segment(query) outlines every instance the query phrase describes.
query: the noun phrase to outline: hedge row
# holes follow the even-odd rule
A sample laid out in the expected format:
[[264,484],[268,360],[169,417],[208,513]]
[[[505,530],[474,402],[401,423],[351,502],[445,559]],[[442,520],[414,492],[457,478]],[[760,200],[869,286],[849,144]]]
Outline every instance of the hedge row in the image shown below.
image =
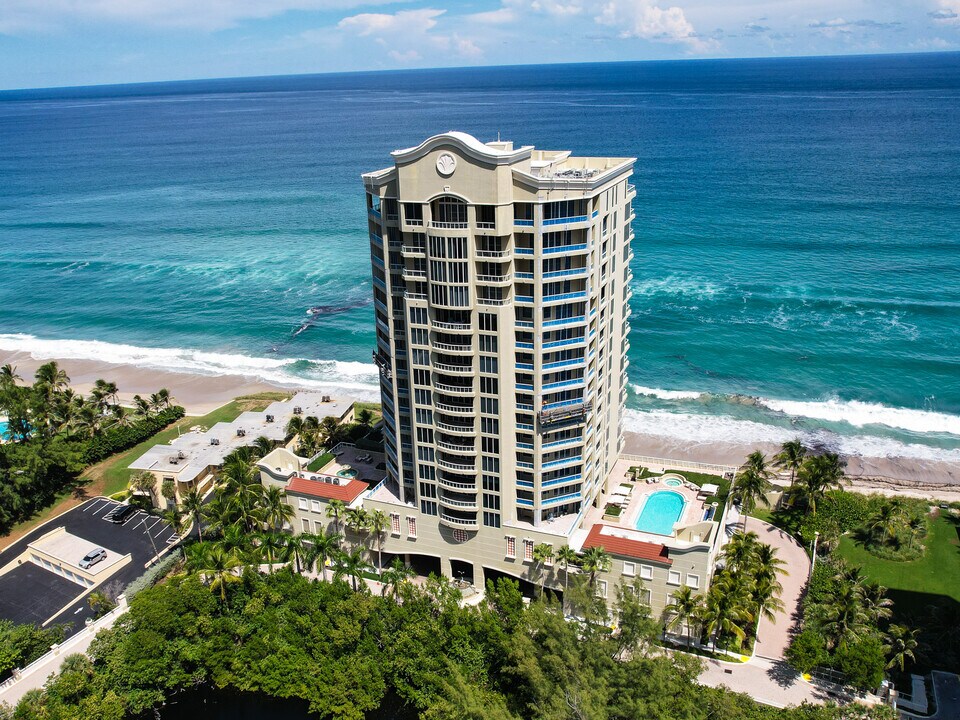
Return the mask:
[[173,406],[160,412],[154,416],[142,419],[133,425],[124,427],[114,426],[105,430],[89,441],[84,452],[84,461],[88,464],[94,464],[110,456],[128,449],[148,439],[174,422],[183,417],[185,413],[184,408],[179,406]]

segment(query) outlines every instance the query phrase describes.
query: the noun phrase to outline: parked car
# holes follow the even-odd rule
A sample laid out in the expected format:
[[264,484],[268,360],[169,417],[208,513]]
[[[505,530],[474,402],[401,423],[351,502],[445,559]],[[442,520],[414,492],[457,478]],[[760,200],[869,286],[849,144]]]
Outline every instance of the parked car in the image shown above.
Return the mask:
[[101,548],[96,548],[86,554],[79,563],[79,567],[83,569],[87,569],[107,558],[107,553],[105,549]]
[[123,524],[131,516],[137,512],[137,508],[131,505],[121,505],[108,513],[105,517],[106,520],[116,524]]

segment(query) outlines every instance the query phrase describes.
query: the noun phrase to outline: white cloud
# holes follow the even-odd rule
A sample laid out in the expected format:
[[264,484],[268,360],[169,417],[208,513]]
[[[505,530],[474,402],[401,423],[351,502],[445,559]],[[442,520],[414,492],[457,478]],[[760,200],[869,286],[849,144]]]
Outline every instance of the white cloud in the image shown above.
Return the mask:
[[422,59],[420,53],[413,49],[402,52],[395,50],[389,51],[388,55],[395,61],[406,64],[416,62]]
[[512,23],[517,20],[517,14],[514,9],[507,7],[502,7],[496,10],[471,14],[466,17],[466,21],[494,25],[503,25]]
[[692,51],[702,52],[711,49],[716,45],[715,41],[700,37],[680,7],[669,7],[665,9],[655,5],[649,0],[610,0],[603,4],[599,14],[594,18],[597,23],[616,28],[621,38],[638,38],[666,42],[687,44]]
[[338,23],[337,27],[343,30],[351,31],[361,36],[378,35],[376,36],[410,33],[422,34],[428,31],[437,25],[437,18],[447,12],[442,9],[425,8],[416,10],[402,11],[393,14],[379,13],[364,13],[344,18]]
[[[215,31],[235,26],[242,21],[270,18],[291,11],[312,11],[341,10],[369,4],[370,0],[0,0],[0,33],[10,34],[53,31],[80,23],[111,23],[149,27],[193,29],[207,31]],[[377,0],[379,5],[403,0]]]
[[940,0],[938,9],[928,13],[933,20],[940,24],[960,25],[960,0]]

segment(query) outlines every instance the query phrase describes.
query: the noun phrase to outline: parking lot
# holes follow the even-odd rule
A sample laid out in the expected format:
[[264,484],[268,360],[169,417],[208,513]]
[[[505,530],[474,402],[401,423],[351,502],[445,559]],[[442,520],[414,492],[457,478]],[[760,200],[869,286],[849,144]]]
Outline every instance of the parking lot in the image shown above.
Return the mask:
[[[110,569],[110,576],[91,589],[102,591],[106,588],[117,592],[143,573],[147,562],[177,539],[169,525],[161,519],[140,510],[120,526],[103,519],[119,503],[103,498],[94,498],[39,527],[0,554],[0,569],[25,554],[29,545],[56,528],[63,527],[69,535],[77,536],[84,545],[76,550],[85,553],[97,547],[106,548],[110,554],[130,555],[130,561],[116,570]],[[25,559],[20,564],[0,577],[0,618],[41,624],[51,619],[50,624],[68,624],[77,630],[92,613],[85,597],[91,590]]]

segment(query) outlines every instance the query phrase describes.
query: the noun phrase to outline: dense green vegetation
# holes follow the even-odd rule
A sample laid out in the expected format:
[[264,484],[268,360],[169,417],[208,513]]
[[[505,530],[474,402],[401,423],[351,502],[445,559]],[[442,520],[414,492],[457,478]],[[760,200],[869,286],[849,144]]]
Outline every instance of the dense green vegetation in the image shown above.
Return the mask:
[[17,523],[28,518],[51,503],[66,489],[77,484],[80,473],[89,464],[144,440],[183,415],[183,409],[172,404],[168,391],[162,390],[147,399],[136,396],[137,407],[132,411],[117,404],[117,385],[99,379],[89,396],[85,397],[70,389],[68,376],[54,361],[38,367],[33,385],[19,385],[16,369],[9,365],[0,368],[0,414],[7,415],[9,441],[0,445],[0,533],[6,533]]
[[0,681],[6,679],[14,668],[23,668],[47,652],[52,644],[61,642],[65,635],[64,627],[56,626],[48,628],[39,628],[33,625],[23,624],[16,624],[7,620],[0,620]]
[[303,457],[311,457],[321,451],[331,449],[343,442],[354,443],[365,449],[375,449],[382,452],[382,442],[374,444],[365,444],[364,440],[374,433],[372,426],[375,420],[374,413],[365,407],[356,411],[356,422],[341,423],[337,418],[330,416],[319,419],[313,416],[292,416],[288,422],[287,429],[288,438],[296,435],[298,439],[297,454]]
[[30,691],[13,715],[20,720],[117,719],[145,713],[178,693],[201,686],[263,692],[273,696],[304,698],[320,716],[359,720],[391,691],[426,719],[438,719],[585,718],[634,720],[638,718],[831,720],[835,718],[892,718],[886,709],[815,707],[781,710],[758,705],[745,696],[696,685],[700,661],[683,654],[664,656],[652,643],[657,628],[632,591],[621,588],[614,613],[618,630],[615,634],[597,623],[568,623],[556,603],[544,599],[526,607],[514,582],[489,583],[486,603],[479,607],[460,607],[458,592],[446,581],[433,578],[423,587],[401,583],[395,597],[354,592],[346,582],[311,581],[288,569],[265,575],[245,571],[223,592],[194,575],[180,575],[139,595],[117,627],[101,634],[91,647],[90,658],[72,656],[44,691]]

